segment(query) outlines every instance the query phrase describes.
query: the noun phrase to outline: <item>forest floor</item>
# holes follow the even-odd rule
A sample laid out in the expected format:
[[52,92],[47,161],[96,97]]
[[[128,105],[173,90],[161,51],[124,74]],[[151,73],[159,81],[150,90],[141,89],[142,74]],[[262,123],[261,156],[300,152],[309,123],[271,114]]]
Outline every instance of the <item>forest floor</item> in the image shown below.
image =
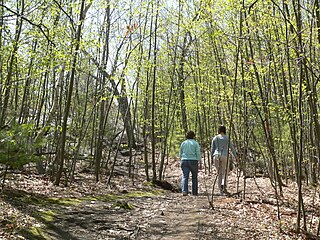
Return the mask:
[[[177,239],[181,240],[204,239],[230,240],[247,239],[320,239],[317,235],[320,213],[320,197],[319,190],[314,187],[303,187],[304,203],[307,215],[306,220],[307,232],[296,233],[297,211],[297,188],[295,183],[289,183],[283,190],[283,197],[277,199],[269,179],[264,177],[246,179],[245,195],[236,188],[243,190],[244,181],[241,177],[238,188],[235,169],[230,175],[228,190],[231,196],[218,196],[216,188],[212,196],[212,188],[215,177],[215,172],[207,173],[200,171],[199,178],[199,196],[182,196],[180,191],[176,192],[164,189],[146,182],[143,178],[128,179],[125,175],[119,174],[113,178],[111,184],[107,186],[106,181],[95,183],[93,174],[78,174],[75,180],[69,187],[55,186],[43,176],[27,174],[10,174],[0,197],[0,239],[62,239],[85,240],[108,239],[157,239],[162,240]],[[166,181],[179,188],[181,179],[181,171],[177,162],[173,162],[167,166]]]

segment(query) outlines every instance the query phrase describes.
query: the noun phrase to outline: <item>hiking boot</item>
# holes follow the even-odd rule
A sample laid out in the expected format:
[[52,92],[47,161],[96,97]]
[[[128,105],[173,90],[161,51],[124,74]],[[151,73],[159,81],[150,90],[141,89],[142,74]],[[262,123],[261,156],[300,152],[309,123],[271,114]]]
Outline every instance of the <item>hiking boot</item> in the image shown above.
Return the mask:
[[220,191],[220,196],[230,196],[230,194],[227,190],[224,190]]
[[182,194],[183,196],[187,196],[189,194],[187,192],[183,192]]
[[223,195],[224,191],[224,185],[221,185],[219,189],[220,191],[220,195]]

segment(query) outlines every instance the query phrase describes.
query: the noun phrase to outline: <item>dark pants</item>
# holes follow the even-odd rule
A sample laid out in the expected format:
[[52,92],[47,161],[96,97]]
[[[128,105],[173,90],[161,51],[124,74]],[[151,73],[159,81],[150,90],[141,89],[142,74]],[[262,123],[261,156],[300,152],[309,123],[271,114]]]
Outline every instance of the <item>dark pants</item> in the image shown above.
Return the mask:
[[192,174],[192,193],[193,195],[197,195],[198,193],[198,165],[199,161],[197,160],[182,160],[181,163],[181,167],[183,175],[182,178],[182,192],[184,193],[188,193],[188,182],[190,171]]

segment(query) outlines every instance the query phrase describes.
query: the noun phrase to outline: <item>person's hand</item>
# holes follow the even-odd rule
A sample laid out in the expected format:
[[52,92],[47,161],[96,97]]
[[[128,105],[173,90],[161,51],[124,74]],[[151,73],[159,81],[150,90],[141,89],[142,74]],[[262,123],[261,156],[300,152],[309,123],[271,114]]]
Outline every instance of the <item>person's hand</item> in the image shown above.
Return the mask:
[[235,159],[235,166],[239,167],[240,163],[240,160],[237,156]]

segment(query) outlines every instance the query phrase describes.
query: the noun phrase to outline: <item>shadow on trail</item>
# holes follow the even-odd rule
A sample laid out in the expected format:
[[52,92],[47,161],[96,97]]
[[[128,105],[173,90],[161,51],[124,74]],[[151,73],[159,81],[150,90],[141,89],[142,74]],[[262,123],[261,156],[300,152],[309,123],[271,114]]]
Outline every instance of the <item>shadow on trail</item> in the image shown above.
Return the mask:
[[70,199],[56,198],[58,199],[49,198],[44,195],[38,194],[31,194],[25,191],[20,190],[6,189],[0,196],[4,201],[23,214],[34,218],[39,224],[26,229],[19,230],[18,234],[26,239],[35,240],[49,239],[56,240],[62,239],[67,240],[111,239],[135,239],[134,235],[138,231],[136,226],[133,221],[128,225],[128,219],[130,220],[131,211],[120,207],[115,207],[115,202],[83,199],[75,199],[77,204],[73,204],[65,201]]
[[225,233],[221,232],[221,228],[210,223],[211,224],[203,223],[198,223],[198,234],[199,238],[197,239],[207,240],[205,239],[224,240],[238,240],[239,238],[235,236],[233,237],[227,237],[221,236]]
[[[189,240],[198,239],[205,240],[209,239],[222,240],[233,240],[238,239],[232,229],[222,228],[220,223],[216,222],[214,214],[224,210],[218,207],[214,210],[210,209],[206,194],[201,194],[197,197],[181,197],[180,193],[170,193],[159,196],[148,197],[134,197],[125,199],[135,207],[131,210],[115,207],[115,201],[104,200],[106,201],[83,199],[68,199],[59,198],[53,199],[41,194],[31,194],[25,191],[9,189],[1,193],[1,198],[13,207],[24,214],[32,217],[41,224],[30,229],[22,230],[18,233],[27,239],[33,240],[52,239],[52,240],[65,239],[75,240],[102,239],[137,239],[142,240],[146,239],[151,240]],[[73,200],[77,200],[76,204],[70,203]]]
[[[48,230],[51,232],[53,239],[63,239],[78,240],[78,238],[66,231],[61,227],[56,226],[53,222],[46,220],[40,213],[39,208],[48,207],[45,205],[48,205],[47,200],[48,199],[45,195],[37,194],[31,194],[25,191],[21,190],[7,189],[2,192],[1,197],[5,202],[11,205],[11,206],[25,215],[27,215],[35,219],[40,223],[44,225],[46,229],[44,230]],[[19,234],[26,238],[31,240],[36,239],[34,240],[46,239],[46,234],[43,229],[32,227],[33,228],[20,230]]]

